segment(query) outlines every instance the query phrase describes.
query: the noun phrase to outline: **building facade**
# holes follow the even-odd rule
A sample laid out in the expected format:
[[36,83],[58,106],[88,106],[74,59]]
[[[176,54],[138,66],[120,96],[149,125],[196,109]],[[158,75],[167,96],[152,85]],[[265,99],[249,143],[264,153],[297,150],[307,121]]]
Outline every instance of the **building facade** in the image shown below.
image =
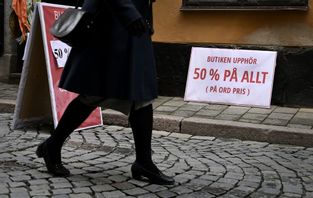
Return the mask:
[[[313,0],[196,0],[157,0],[154,7],[154,21],[155,33],[153,37],[157,62],[159,89],[160,95],[177,96],[183,96],[187,76],[191,47],[196,46],[223,48],[253,49],[264,50],[273,50],[278,52],[278,56],[272,98],[272,104],[287,106],[313,107],[313,101],[313,17]],[[1,0],[3,11],[0,15],[4,33],[0,34],[0,65],[0,80],[8,80],[16,70],[16,43],[10,36],[8,25],[8,19],[11,11],[10,2]],[[1,37],[3,35],[3,43]]]
[[294,0],[296,1],[282,0],[278,1],[272,0],[264,0],[260,1],[254,0],[233,0],[229,1],[213,0],[160,0],[155,3],[154,11],[155,15],[154,25],[156,32],[153,38],[155,43],[155,47],[159,77],[160,95],[166,95],[183,96],[184,94],[190,55],[191,46],[202,46],[207,47],[269,50],[278,51],[278,56],[272,98],[272,104],[288,106],[298,106],[313,107],[313,101],[313,11],[311,8],[313,4],[312,0]]

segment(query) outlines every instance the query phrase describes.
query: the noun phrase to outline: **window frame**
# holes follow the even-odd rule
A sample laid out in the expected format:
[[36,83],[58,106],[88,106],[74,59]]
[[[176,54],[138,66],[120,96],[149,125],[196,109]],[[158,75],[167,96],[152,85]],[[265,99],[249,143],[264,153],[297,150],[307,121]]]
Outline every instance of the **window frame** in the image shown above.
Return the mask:
[[[309,3],[308,0],[301,0],[304,2],[300,5],[301,2],[298,3],[298,5],[290,3],[289,5],[284,5],[280,4],[277,2],[275,6],[275,2],[270,2],[274,5],[266,5],[264,2],[264,5],[263,5],[251,0],[237,0],[237,2],[228,2],[225,0],[225,2],[218,1],[214,2],[214,0],[205,0],[208,1],[202,0],[182,0],[182,5],[181,10],[184,11],[194,11],[199,10],[197,11],[212,10],[292,10],[307,11],[309,7]],[[295,1],[293,0],[289,0],[290,2]]]

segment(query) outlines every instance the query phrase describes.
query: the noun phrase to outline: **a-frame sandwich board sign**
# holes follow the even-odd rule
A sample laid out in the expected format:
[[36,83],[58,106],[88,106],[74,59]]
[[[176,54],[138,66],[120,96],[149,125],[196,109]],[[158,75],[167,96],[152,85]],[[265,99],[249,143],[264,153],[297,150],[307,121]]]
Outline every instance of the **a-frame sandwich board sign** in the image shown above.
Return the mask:
[[[56,39],[50,33],[50,29],[53,23],[57,18],[68,6],[43,3],[37,3],[33,15],[30,34],[28,38],[28,42],[25,49],[24,62],[18,93],[15,111],[14,113],[13,124],[14,129],[36,124],[50,122],[52,117],[54,126],[56,127],[67,106],[77,95],[77,94],[58,88],[58,85],[63,68],[59,66],[61,62],[57,61],[56,55],[60,55],[55,51],[63,53],[63,56],[69,53],[70,48]],[[102,118],[101,109],[97,108],[78,129],[83,129],[102,125]],[[56,42],[60,44],[56,47],[62,47],[57,50],[52,44]]]

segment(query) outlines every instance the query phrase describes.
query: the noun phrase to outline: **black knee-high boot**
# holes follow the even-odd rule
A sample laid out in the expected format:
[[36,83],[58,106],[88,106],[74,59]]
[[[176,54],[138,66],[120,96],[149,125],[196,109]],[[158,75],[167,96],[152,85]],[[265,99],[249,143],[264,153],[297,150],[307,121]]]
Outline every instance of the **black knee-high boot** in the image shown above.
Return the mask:
[[83,121],[87,118],[96,107],[87,105],[81,102],[78,96],[68,105],[58,124],[56,128],[50,137],[46,141],[39,145],[36,152],[39,157],[43,157],[45,161],[48,171],[53,174],[59,176],[67,176],[71,173],[62,165],[61,158],[61,150],[63,145],[65,141],[74,130],[80,126]]
[[153,112],[152,105],[148,105],[148,106],[135,110],[132,107],[129,118],[130,123],[133,133],[135,145],[136,155],[136,160],[131,168],[132,174],[135,179],[141,179],[141,176],[147,177],[150,181],[152,183],[167,185],[174,183],[174,179],[170,177],[163,174],[155,165],[152,160],[152,154],[151,143],[153,123]]
[[135,144],[136,156],[136,161],[141,164],[145,164],[150,165],[153,163],[152,160],[151,151],[152,153],[151,146],[152,132],[153,116],[152,105],[150,105],[137,110],[131,110],[129,118],[130,123],[133,133],[134,140]]

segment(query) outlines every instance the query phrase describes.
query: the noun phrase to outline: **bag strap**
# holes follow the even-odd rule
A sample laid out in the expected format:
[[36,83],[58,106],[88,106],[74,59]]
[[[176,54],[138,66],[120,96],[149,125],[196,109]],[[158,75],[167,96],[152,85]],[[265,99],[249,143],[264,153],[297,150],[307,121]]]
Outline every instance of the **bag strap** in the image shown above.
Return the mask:
[[[100,17],[101,11],[101,9],[98,8],[97,10],[93,15],[93,19],[96,19],[99,15]],[[76,0],[75,10],[76,9],[78,9],[80,1],[81,0]],[[83,2],[85,1],[83,0],[82,0]]]

